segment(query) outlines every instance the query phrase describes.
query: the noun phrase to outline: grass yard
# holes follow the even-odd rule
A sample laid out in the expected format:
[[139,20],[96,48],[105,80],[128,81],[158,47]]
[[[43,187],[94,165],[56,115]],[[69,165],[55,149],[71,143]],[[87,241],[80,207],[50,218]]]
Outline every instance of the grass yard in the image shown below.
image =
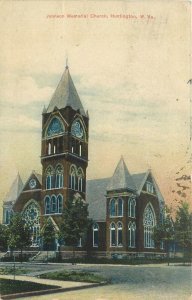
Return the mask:
[[31,271],[23,267],[18,267],[16,266],[15,270],[13,266],[10,267],[10,266],[7,267],[0,267],[0,275],[13,275],[15,272],[15,275],[21,275],[26,274],[30,272]]
[[104,277],[87,272],[78,272],[74,271],[70,272],[64,271],[59,271],[57,272],[51,272],[43,274],[39,276],[40,278],[56,280],[71,281],[85,282],[96,283],[100,283],[104,281],[106,282],[107,281]]
[[27,292],[44,290],[53,289],[57,288],[57,286],[46,285],[32,282],[15,280],[7,279],[0,279],[0,289],[1,295],[15,294],[18,293]]

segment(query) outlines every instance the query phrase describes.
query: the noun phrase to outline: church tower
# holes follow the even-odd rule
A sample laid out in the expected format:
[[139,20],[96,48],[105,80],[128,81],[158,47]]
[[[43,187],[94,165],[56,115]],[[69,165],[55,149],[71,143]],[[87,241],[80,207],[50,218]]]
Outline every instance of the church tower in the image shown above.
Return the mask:
[[75,195],[80,196],[86,201],[86,170],[88,163],[88,125],[89,121],[88,114],[85,112],[71,77],[68,66],[66,66],[65,70],[47,108],[44,108],[42,115],[42,139],[41,152],[42,174],[42,198],[44,209],[44,215],[51,215],[54,219],[57,215],[61,214],[67,202],[68,201],[73,199]]

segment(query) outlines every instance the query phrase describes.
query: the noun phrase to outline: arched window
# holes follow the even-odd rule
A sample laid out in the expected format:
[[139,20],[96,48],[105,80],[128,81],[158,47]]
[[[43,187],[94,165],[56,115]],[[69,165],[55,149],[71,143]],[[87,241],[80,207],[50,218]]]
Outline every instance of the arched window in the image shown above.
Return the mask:
[[128,216],[131,217],[135,218],[135,212],[136,202],[134,198],[130,198],[128,202]]
[[135,222],[129,222],[128,227],[128,238],[129,244],[128,244],[130,248],[134,248],[135,247],[136,237],[136,226]]
[[55,171],[56,175],[56,179],[55,186],[57,188],[62,188],[63,186],[63,167],[60,165],[59,164],[56,168],[56,173]]
[[116,203],[115,199],[111,199],[110,204],[110,216],[115,216],[116,214],[116,210],[115,203]]
[[46,196],[45,201],[45,214],[50,214],[51,212],[51,200],[49,196]]
[[76,119],[73,123],[71,127],[71,134],[75,137],[79,138],[80,139],[84,139],[84,131],[81,121],[78,119]]
[[46,189],[48,190],[53,188],[53,178],[54,170],[52,166],[49,166],[46,170]]
[[147,205],[144,211],[143,217],[144,235],[144,247],[147,248],[154,248],[154,242],[153,237],[154,227],[156,223],[155,216],[155,214],[153,208],[151,204],[147,204]]
[[33,202],[32,202],[27,205],[27,206],[24,210],[22,214],[23,218],[24,219],[26,224],[29,225],[30,229],[31,229],[31,233],[32,245],[37,245],[39,240],[40,232],[40,210],[37,204]]
[[72,167],[71,165],[70,174],[69,187],[74,190],[76,189],[76,176],[77,170],[75,166],[73,165]]
[[110,245],[111,247],[116,246],[116,227],[114,223],[111,223],[110,228]]
[[122,223],[120,222],[118,222],[117,227],[117,245],[120,247],[124,246],[123,245],[122,228],[123,230]]
[[82,168],[78,168],[77,175],[77,190],[82,192],[83,190],[83,180],[84,174]]
[[62,122],[59,118],[55,117],[51,120],[51,121],[46,131],[46,137],[50,137],[61,134],[64,132],[64,127]]
[[59,213],[62,213],[63,203],[63,197],[60,195],[58,195],[57,198],[57,210],[58,208],[57,212]]
[[97,223],[95,223],[92,228],[93,230],[93,247],[98,247],[99,241],[98,233],[99,229],[99,227]]
[[120,197],[118,200],[118,216],[123,216],[123,201]]
[[48,155],[52,154],[51,153],[51,142],[49,142],[48,145]]
[[57,199],[55,195],[52,195],[51,198],[51,213],[57,213]]

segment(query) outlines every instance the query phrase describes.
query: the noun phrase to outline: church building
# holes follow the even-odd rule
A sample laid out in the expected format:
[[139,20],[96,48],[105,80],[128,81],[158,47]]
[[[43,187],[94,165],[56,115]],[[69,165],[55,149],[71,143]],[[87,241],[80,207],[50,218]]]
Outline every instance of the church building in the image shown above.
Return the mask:
[[[93,225],[88,234],[86,244],[79,244],[78,251],[97,257],[123,257],[162,254],[164,245],[156,246],[153,239],[153,229],[162,219],[164,200],[151,171],[147,169],[146,173],[130,174],[122,156],[111,178],[87,180],[86,175],[86,170],[88,166],[89,122],[89,115],[84,109],[71,77],[68,66],[66,66],[65,70],[47,108],[43,108],[42,119],[41,155],[42,175],[33,170],[24,184],[21,179],[19,173],[13,183],[3,203],[3,224],[9,224],[11,213],[18,212],[22,213],[26,223],[30,224],[32,235],[32,247],[42,248],[39,237],[45,219],[49,219],[57,232],[67,201],[79,196],[88,203],[89,216],[93,221]],[[55,241],[55,251],[59,241]],[[61,246],[61,250],[65,251],[65,247]]]

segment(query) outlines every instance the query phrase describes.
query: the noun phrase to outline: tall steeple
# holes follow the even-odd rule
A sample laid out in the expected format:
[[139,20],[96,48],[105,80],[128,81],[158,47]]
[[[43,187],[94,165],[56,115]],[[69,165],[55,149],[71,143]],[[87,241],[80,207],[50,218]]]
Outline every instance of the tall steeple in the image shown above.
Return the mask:
[[82,115],[86,116],[83,106],[80,99],[73,82],[70,74],[68,64],[66,60],[66,65],[65,70],[57,87],[52,97],[48,107],[47,109],[47,113],[49,113],[53,111],[56,106],[59,110],[60,109],[64,108],[68,106],[75,110],[79,110]]
[[107,191],[117,190],[126,189],[133,191],[137,190],[136,189],[136,187],[130,174],[124,161],[123,156],[121,156],[120,160],[109,183],[107,187]]

